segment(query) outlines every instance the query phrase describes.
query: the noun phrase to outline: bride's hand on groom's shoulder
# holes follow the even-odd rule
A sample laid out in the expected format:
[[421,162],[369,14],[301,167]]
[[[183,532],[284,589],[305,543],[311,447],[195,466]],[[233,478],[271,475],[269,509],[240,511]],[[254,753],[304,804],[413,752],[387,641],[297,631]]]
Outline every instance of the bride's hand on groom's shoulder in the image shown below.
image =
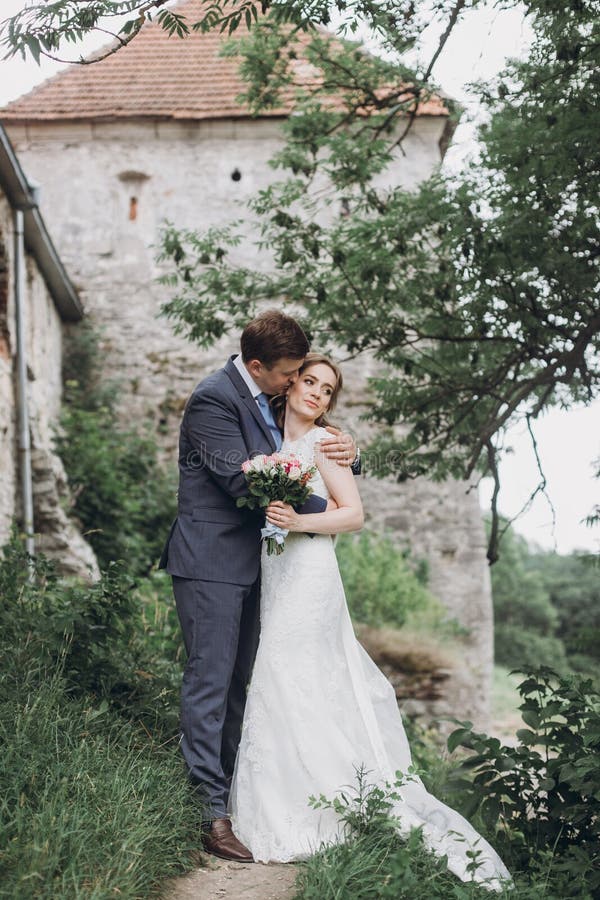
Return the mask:
[[351,435],[333,426],[327,426],[326,430],[330,433],[331,437],[325,438],[316,445],[318,449],[322,452],[327,459],[335,460],[340,466],[351,466],[356,456],[357,450],[357,446]]
[[281,501],[273,501],[266,509],[266,517],[269,522],[289,531],[300,531],[302,523],[301,516],[296,512],[292,506]]

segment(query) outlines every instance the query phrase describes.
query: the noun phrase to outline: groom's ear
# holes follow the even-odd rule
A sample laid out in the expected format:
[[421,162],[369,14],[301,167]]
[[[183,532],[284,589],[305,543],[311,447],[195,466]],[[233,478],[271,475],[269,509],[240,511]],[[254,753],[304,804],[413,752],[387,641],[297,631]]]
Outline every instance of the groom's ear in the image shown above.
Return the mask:
[[256,359],[252,359],[245,364],[248,371],[253,377],[259,376],[260,377],[262,373],[264,368],[264,364],[260,360]]

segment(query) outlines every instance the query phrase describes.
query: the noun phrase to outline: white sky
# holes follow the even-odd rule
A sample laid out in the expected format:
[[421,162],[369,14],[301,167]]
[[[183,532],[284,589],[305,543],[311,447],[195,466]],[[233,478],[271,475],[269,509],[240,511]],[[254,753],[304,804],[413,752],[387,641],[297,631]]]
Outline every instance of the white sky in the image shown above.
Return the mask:
[[[556,523],[553,529],[551,509],[544,497],[538,497],[531,508],[515,525],[516,530],[535,543],[565,553],[575,549],[600,550],[600,529],[589,530],[581,521],[600,500],[600,481],[593,478],[593,460],[600,457],[600,401],[592,406],[569,411],[551,410],[534,425],[540,455],[547,479],[547,490],[556,511]],[[472,81],[494,77],[507,58],[525,53],[530,32],[519,9],[499,10],[490,5],[469,14],[453,34],[434,70],[434,76],[447,93],[465,104],[468,116],[477,116],[477,109],[466,86]],[[498,507],[505,515],[513,516],[520,510],[538,481],[538,474],[525,427],[514,427],[508,440],[514,451],[501,465],[502,488]],[[39,67],[31,59],[0,61],[0,105],[22,94],[64,66],[44,59]],[[455,170],[473,149],[473,126],[466,122],[458,128],[445,162]],[[108,40],[104,37],[87,38],[82,48],[68,48],[69,58],[89,52]],[[8,16],[27,5],[26,0],[0,0],[0,17]],[[489,504],[492,487],[489,479],[481,484],[480,496],[484,508]],[[436,46],[436,31],[432,28],[425,38],[426,51]]]

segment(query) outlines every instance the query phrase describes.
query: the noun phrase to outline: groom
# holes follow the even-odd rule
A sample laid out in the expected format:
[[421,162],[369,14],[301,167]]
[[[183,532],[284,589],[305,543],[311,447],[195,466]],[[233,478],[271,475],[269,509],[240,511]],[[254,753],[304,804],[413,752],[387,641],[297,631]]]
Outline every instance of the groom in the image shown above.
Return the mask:
[[[296,379],[310,345],[297,321],[273,309],[258,316],[246,326],[241,337],[241,355],[230,358],[224,368],[201,381],[188,401],[180,428],[178,513],[159,563],[172,577],[177,609],[188,657],[183,679],[181,702],[181,747],[190,777],[208,808],[203,835],[205,849],[222,858],[251,863],[252,853],[234,836],[227,813],[227,802],[241,730],[247,688],[258,642],[259,626],[258,605],[259,593],[260,529],[264,522],[263,512],[236,508],[236,499],[248,493],[241,465],[254,454],[276,452],[282,440],[267,400],[275,394],[284,393]],[[321,445],[326,455],[347,466],[355,457],[355,445],[349,436],[336,433]],[[327,500],[313,495],[298,512],[313,513],[325,511]]]

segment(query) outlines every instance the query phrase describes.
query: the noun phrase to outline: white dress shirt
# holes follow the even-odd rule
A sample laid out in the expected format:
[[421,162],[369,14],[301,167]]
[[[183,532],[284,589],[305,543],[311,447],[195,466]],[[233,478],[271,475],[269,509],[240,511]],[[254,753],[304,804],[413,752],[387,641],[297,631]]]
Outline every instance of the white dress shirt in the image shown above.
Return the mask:
[[240,374],[251,393],[252,397],[256,400],[259,394],[263,393],[262,389],[257,385],[244,364],[241,354],[238,354],[232,362]]

